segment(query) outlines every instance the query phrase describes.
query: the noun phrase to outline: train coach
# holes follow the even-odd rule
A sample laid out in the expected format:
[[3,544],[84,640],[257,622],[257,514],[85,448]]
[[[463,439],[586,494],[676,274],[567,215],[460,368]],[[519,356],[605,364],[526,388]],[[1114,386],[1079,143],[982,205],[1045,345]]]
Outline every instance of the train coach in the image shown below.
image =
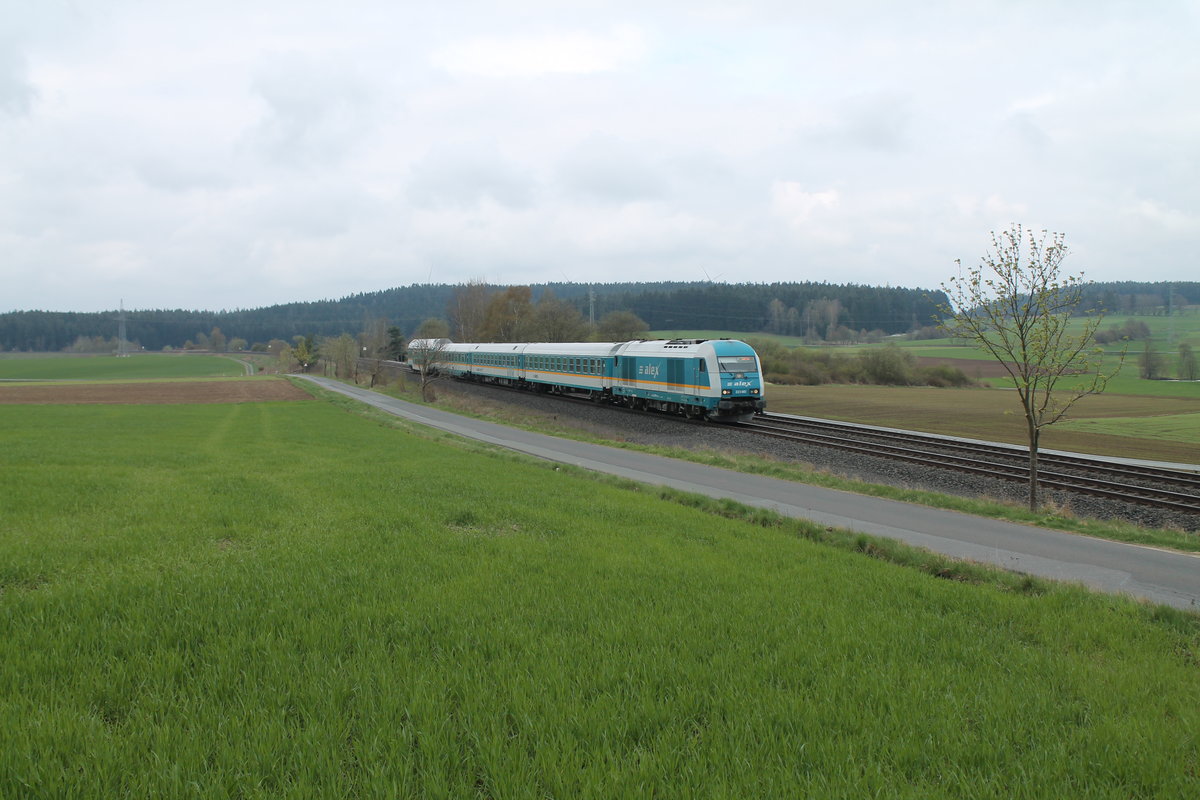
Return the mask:
[[537,391],[576,395],[639,409],[650,409],[719,421],[745,419],[766,408],[759,357],[749,345],[737,340],[677,339],[598,343],[455,343],[445,340],[416,340],[409,343],[408,365],[417,370],[421,364],[458,377]]

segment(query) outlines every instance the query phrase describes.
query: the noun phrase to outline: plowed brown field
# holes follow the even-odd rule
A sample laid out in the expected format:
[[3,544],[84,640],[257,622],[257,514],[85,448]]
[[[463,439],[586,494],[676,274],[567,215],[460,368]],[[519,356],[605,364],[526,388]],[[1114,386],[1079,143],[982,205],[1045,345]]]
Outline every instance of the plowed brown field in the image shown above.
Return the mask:
[[177,404],[232,403],[307,400],[312,396],[285,380],[246,380],[242,381],[197,381],[162,383],[66,384],[45,385],[0,384],[0,404]]
[[970,378],[981,379],[1003,377],[1010,376],[1002,364],[993,360],[928,357],[917,357],[917,364],[922,366],[946,365],[959,368]]

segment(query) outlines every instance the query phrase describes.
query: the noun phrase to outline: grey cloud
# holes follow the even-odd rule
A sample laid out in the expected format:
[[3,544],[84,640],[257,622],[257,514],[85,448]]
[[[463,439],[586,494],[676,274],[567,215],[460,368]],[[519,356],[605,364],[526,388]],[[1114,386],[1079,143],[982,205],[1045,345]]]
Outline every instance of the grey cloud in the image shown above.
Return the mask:
[[414,205],[424,208],[452,207],[470,208],[487,199],[504,206],[515,208],[526,208],[533,202],[535,194],[535,181],[528,173],[516,167],[488,145],[462,144],[440,147],[412,167],[407,188],[407,197]]
[[337,162],[361,139],[370,123],[369,114],[372,96],[366,81],[348,65],[330,58],[318,59],[297,52],[273,56],[259,70],[252,87],[267,105],[267,114],[253,132],[255,141],[271,160],[285,165],[304,165]]
[[28,71],[25,57],[17,48],[15,44],[0,37],[0,113],[16,116],[28,115],[38,97],[38,91],[28,77]]
[[913,116],[913,102],[909,97],[888,91],[845,99],[835,108],[833,120],[810,131],[806,138],[812,141],[839,146],[849,145],[866,150],[894,153],[906,150],[911,143],[910,127]]
[[557,172],[558,179],[566,195],[594,202],[618,205],[631,202],[661,199],[666,192],[666,185],[653,159],[648,158],[645,150],[630,143],[607,137],[596,137],[579,144],[560,163]]
[[1027,112],[1019,112],[1012,115],[1007,121],[1007,129],[1022,148],[1035,152],[1041,152],[1052,146],[1053,142],[1051,138],[1039,124],[1034,114]]
[[166,192],[186,192],[201,189],[224,189],[232,186],[234,182],[227,169],[212,163],[211,159],[195,154],[178,154],[157,153],[140,156],[134,160],[134,170],[147,186]]

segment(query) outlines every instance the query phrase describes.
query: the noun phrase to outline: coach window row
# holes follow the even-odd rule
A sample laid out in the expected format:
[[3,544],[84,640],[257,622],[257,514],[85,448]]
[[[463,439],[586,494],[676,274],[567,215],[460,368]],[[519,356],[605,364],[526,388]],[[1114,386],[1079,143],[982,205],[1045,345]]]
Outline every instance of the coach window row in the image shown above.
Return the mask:
[[517,356],[491,353],[476,353],[474,363],[478,365],[494,366],[499,367],[514,367],[518,366]]
[[550,356],[526,356],[526,368],[533,370],[585,374],[602,375],[603,359],[593,358],[581,358]]

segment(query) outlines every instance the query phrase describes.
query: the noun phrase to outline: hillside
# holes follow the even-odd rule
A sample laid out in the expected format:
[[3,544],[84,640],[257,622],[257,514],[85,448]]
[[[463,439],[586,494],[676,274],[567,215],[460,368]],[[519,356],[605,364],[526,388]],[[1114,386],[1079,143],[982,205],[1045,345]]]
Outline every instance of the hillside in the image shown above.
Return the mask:
[[[611,311],[633,311],[652,329],[714,329],[746,333],[766,332],[822,339],[840,338],[841,332],[871,331],[886,335],[905,332],[931,324],[945,295],[939,290],[806,282],[763,284],[716,284],[708,282],[660,282],[595,284],[553,283],[530,287],[535,301],[549,292],[577,309],[587,318],[599,319]],[[364,330],[367,320],[382,319],[409,335],[425,318],[446,316],[447,306],[459,286],[416,284],[329,300],[292,303],[254,309],[219,310],[149,309],[124,311],[126,340],[148,350],[184,347],[188,342],[203,343],[216,329],[225,340],[243,339],[247,347],[277,339],[289,341],[296,336],[332,336]],[[94,313],[30,310],[0,314],[0,349],[7,351],[54,352],[89,343],[91,352],[102,352],[118,335],[120,313],[114,311]],[[1189,304],[1200,304],[1200,283],[1120,283],[1092,284],[1090,299],[1108,309],[1135,314],[1159,314]],[[506,287],[488,286],[493,293]]]

